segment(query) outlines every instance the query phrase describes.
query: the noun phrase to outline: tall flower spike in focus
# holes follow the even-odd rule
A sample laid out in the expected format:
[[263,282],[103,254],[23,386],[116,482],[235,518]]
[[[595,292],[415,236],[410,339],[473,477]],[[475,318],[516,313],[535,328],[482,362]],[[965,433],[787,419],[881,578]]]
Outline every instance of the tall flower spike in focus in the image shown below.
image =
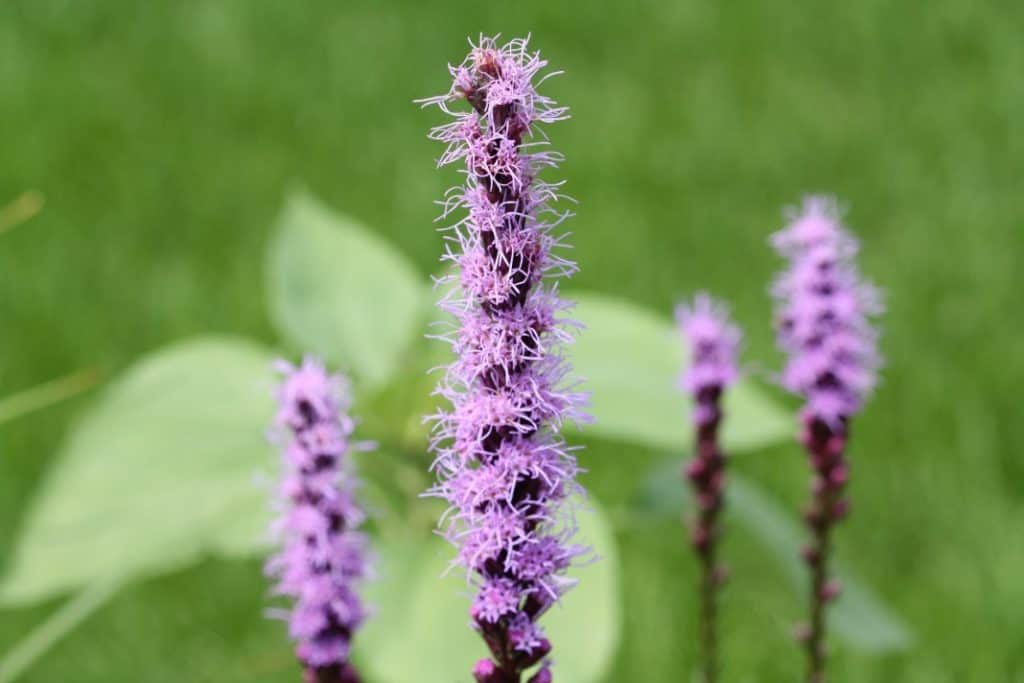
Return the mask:
[[741,337],[740,329],[730,323],[727,309],[714,301],[706,293],[697,294],[692,304],[679,305],[676,310],[677,321],[691,351],[691,361],[682,378],[682,386],[694,399],[695,455],[684,471],[694,490],[698,511],[691,524],[691,541],[700,561],[700,625],[704,683],[714,683],[717,677],[716,592],[725,575],[724,567],[717,564],[716,551],[720,531],[718,521],[724,497],[726,459],[718,444],[718,431],[722,417],[721,402],[723,391],[738,378],[736,359]]
[[472,672],[478,683],[518,683],[537,665],[528,683],[549,683],[553,676],[546,658],[552,648],[537,621],[573,584],[563,573],[585,549],[570,543],[574,530],[568,496],[581,492],[575,480],[578,469],[573,453],[559,433],[563,421],[584,419],[578,408],[584,397],[564,385],[568,369],[560,354],[561,345],[573,340],[561,315],[570,305],[559,298],[554,280],[574,273],[576,265],[552,253],[562,238],[554,230],[570,214],[553,209],[560,187],[537,179],[542,170],[555,167],[561,156],[549,150],[540,126],[567,118],[566,111],[535,90],[547,62],[527,49],[527,40],[514,40],[499,46],[496,38],[481,38],[462,65],[449,68],[454,81],[449,93],[422,102],[438,106],[454,120],[433,130],[430,137],[448,145],[438,164],[464,163],[465,184],[448,191],[441,219],[462,214],[448,230],[445,260],[457,267],[440,307],[455,318],[457,327],[447,337],[457,356],[436,392],[452,404],[436,415],[432,445],[438,482],[430,492],[451,505],[443,533],[458,550],[454,563],[465,569],[476,595],[469,614],[492,655],[478,662]]
[[275,424],[285,434],[283,456],[284,474],[279,493],[284,510],[274,529],[284,537],[283,549],[267,563],[267,573],[277,579],[274,593],[291,597],[296,601],[288,617],[290,637],[297,642],[296,654],[304,668],[306,683],[357,683],[360,679],[349,658],[352,636],[367,614],[355,587],[368,573],[367,539],[356,530],[364,518],[352,495],[357,484],[349,460],[353,422],[346,412],[348,405],[346,381],[339,375],[328,375],[320,362],[307,357],[298,368],[283,362],[278,365],[285,377],[278,393],[279,405]]
[[799,630],[807,652],[809,683],[825,682],[825,606],[839,595],[840,585],[827,575],[832,526],[846,515],[849,505],[844,491],[850,474],[845,456],[851,420],[875,385],[880,359],[877,349],[878,334],[868,319],[882,311],[878,290],[861,280],[854,260],[859,249],[856,239],[843,228],[835,200],[825,197],[808,197],[799,211],[791,211],[789,225],[772,236],[772,245],[789,262],[787,270],[779,276],[772,290],[777,300],[777,339],[788,358],[781,379],[783,386],[803,398],[801,442],[807,452],[812,470],[811,501],[804,514],[813,540],[803,553],[811,572],[810,621]]

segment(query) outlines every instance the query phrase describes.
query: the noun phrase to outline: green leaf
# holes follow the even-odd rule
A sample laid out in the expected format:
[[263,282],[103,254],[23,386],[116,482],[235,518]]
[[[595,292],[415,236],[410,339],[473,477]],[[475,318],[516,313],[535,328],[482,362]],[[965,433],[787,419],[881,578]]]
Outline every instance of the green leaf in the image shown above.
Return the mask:
[[296,192],[289,197],[268,251],[268,291],[270,314],[281,334],[296,347],[319,355],[372,387],[386,382],[398,368],[404,352],[419,329],[425,285],[422,279],[401,253],[390,244],[351,218],[335,213],[305,192]]
[[[592,413],[596,420],[583,428],[591,434],[681,452],[691,447],[692,433],[689,401],[677,384],[685,362],[684,345],[679,333],[667,318],[626,302],[596,294],[578,292],[566,296],[579,304],[572,316],[588,326],[568,351],[577,374],[586,380],[585,388],[592,393]],[[789,437],[795,429],[792,416],[765,397],[748,377],[727,392],[724,408],[729,417],[724,426],[723,442],[730,452],[753,450]]]
[[141,360],[106,390],[88,415],[75,426],[31,505],[14,548],[13,558],[0,585],[0,604],[20,603],[94,584],[114,576],[128,579],[188,565],[207,552],[242,553],[259,546],[265,538],[268,516],[267,487],[256,486],[255,476],[275,463],[264,436],[273,411],[270,352],[249,342],[227,338],[199,338],[165,348]]
[[[383,683],[446,683],[469,680],[471,667],[488,653],[480,637],[472,630],[468,616],[469,598],[464,576],[457,568],[442,577],[454,552],[450,546],[427,532],[416,537],[406,528],[404,532],[394,531],[380,538],[380,578],[368,585],[369,601],[378,609],[358,638],[355,651],[370,679]],[[611,530],[599,508],[589,501],[577,514],[580,526],[579,541],[593,546],[601,559],[571,572],[580,582],[542,621],[554,648],[552,655],[557,680],[586,683],[599,680],[610,665],[620,637],[619,572],[615,543]]]
[[[758,486],[735,473],[730,473],[726,496],[726,510],[736,521],[749,529],[762,546],[765,553],[772,557],[789,580],[798,598],[806,601],[808,575],[799,553],[807,538],[801,525],[776,501]],[[829,625],[847,646],[863,652],[880,653],[905,650],[913,644],[911,629],[866,586],[839,563],[835,563],[834,572],[843,584],[842,596],[828,611]],[[633,507],[637,512],[680,519],[689,503],[689,492],[682,478],[679,460],[670,460],[655,466],[647,478]]]

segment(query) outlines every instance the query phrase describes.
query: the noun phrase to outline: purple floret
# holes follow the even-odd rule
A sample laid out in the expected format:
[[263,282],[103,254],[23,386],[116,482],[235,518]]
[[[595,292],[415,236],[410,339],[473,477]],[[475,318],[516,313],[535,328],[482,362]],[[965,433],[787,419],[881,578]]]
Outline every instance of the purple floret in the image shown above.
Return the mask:
[[343,377],[327,374],[321,362],[307,357],[298,368],[282,362],[279,366],[285,377],[278,393],[279,406],[275,421],[286,442],[283,452],[284,475],[279,490],[283,510],[274,530],[283,537],[283,549],[267,563],[267,573],[277,579],[274,593],[295,599],[289,618],[289,634],[297,642],[296,653],[305,670],[306,680],[312,683],[355,683],[359,679],[349,660],[352,636],[367,614],[355,587],[368,574],[367,541],[356,529],[364,518],[352,494],[356,484],[348,460],[353,423],[346,413],[348,402]]
[[[534,90],[547,63],[518,39],[501,46],[493,38],[481,38],[461,65],[449,68],[454,81],[449,93],[426,101],[452,117],[452,121],[433,130],[430,137],[447,145],[438,165],[461,163],[466,183],[447,192],[442,218],[462,214],[447,231],[445,261],[454,267],[441,308],[455,318],[455,328],[444,337],[457,354],[437,392],[452,405],[434,416],[433,449],[438,483],[430,492],[451,504],[442,531],[458,550],[455,563],[464,568],[476,592],[470,615],[494,657],[477,663],[473,673],[479,683],[518,683],[526,670],[543,661],[551,647],[537,621],[573,584],[563,573],[585,549],[570,542],[574,530],[567,497],[579,492],[576,457],[559,432],[563,421],[586,419],[579,409],[584,396],[565,385],[568,369],[560,351],[575,324],[562,318],[570,305],[559,297],[555,280],[576,272],[575,264],[553,253],[564,237],[555,231],[569,213],[555,210],[552,203],[561,198],[560,185],[541,181],[537,174],[556,166],[562,156],[549,150],[540,125],[566,119],[568,112]],[[545,662],[530,681],[550,681],[552,673]],[[470,104],[465,112],[452,106],[460,101]]]

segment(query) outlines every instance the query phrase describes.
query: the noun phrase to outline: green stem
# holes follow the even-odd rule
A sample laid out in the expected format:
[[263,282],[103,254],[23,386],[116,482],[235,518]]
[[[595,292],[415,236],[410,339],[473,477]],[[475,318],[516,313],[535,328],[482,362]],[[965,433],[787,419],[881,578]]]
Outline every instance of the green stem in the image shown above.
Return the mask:
[[34,411],[60,402],[87,390],[96,384],[98,380],[98,372],[94,369],[87,369],[53,380],[0,400],[0,424]]

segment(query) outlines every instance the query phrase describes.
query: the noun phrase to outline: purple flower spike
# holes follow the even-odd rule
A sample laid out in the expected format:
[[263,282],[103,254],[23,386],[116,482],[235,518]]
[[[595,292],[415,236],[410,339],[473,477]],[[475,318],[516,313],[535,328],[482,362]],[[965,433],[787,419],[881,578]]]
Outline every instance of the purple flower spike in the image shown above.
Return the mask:
[[781,379],[782,385],[803,398],[801,443],[806,448],[813,474],[811,486],[812,499],[804,515],[812,535],[812,543],[802,554],[811,571],[810,623],[800,629],[807,652],[809,683],[822,683],[825,679],[825,605],[839,596],[839,584],[828,577],[828,555],[832,526],[848,513],[849,501],[843,494],[850,474],[845,455],[851,418],[861,409],[864,400],[873,388],[881,361],[877,349],[877,333],[868,320],[883,310],[876,289],[862,280],[856,268],[857,240],[843,228],[835,200],[825,197],[808,197],[800,210],[789,213],[790,224],[772,237],[773,246],[789,261],[789,267],[777,280],[772,291],[778,301],[777,326],[778,343],[788,357]]
[[[530,681],[545,682],[552,680],[546,657],[552,648],[537,621],[573,584],[563,573],[586,550],[570,542],[575,530],[567,497],[578,492],[576,459],[560,433],[562,421],[586,419],[579,409],[584,397],[564,385],[568,369],[560,354],[561,345],[573,340],[561,312],[569,308],[551,281],[574,273],[576,265],[554,254],[562,238],[555,229],[570,213],[554,210],[560,185],[540,181],[538,174],[556,166],[561,156],[549,150],[540,125],[568,118],[565,110],[534,90],[547,63],[527,48],[527,40],[513,40],[501,46],[493,38],[481,38],[462,65],[449,68],[454,81],[449,93],[423,102],[441,107],[453,120],[430,133],[447,146],[438,164],[463,163],[466,183],[448,192],[441,218],[466,211],[451,227],[445,260],[458,268],[444,281],[453,285],[439,306],[456,319],[456,328],[444,337],[458,355],[436,392],[452,404],[436,415],[432,445],[438,482],[429,494],[445,499],[452,506],[443,523],[445,537],[458,549],[456,563],[464,568],[477,594],[469,613],[494,658],[477,662],[472,676],[482,683],[519,683],[530,668],[541,665]],[[469,103],[465,111],[452,107],[456,102]]]
[[789,262],[789,267],[776,281],[773,292],[779,303],[777,319],[779,345],[788,357],[782,377],[782,385],[805,398],[804,418],[820,420],[836,430],[859,410],[864,399],[874,387],[880,362],[877,350],[877,335],[867,318],[881,312],[880,298],[876,289],[861,280],[854,261],[858,251],[857,241],[842,227],[835,200],[825,197],[808,197],[800,212],[791,213],[791,224],[771,237],[773,245]]
[[307,683],[358,683],[359,677],[349,661],[352,635],[367,615],[355,585],[368,574],[367,539],[355,530],[364,518],[352,495],[356,485],[348,459],[353,423],[345,412],[349,406],[344,378],[327,374],[321,362],[307,357],[298,368],[283,362],[278,365],[285,378],[278,392],[279,406],[275,423],[286,436],[283,454],[284,474],[279,493],[284,511],[274,529],[284,537],[283,551],[271,558],[266,569],[277,581],[274,592],[296,599],[289,617],[289,634],[297,643],[296,653],[304,669]]
[[691,361],[682,378],[682,386],[693,398],[695,406],[693,417],[696,427],[695,455],[686,468],[686,475],[694,489],[698,512],[691,525],[691,541],[701,563],[700,594],[701,598],[700,619],[704,683],[715,683],[717,671],[716,593],[726,574],[725,567],[717,564],[716,555],[719,533],[718,516],[723,505],[726,459],[718,444],[718,430],[722,417],[720,402],[724,390],[738,378],[737,355],[741,337],[739,329],[730,323],[727,308],[715,303],[706,293],[696,295],[692,304],[678,306],[676,313],[680,328],[691,350]]

